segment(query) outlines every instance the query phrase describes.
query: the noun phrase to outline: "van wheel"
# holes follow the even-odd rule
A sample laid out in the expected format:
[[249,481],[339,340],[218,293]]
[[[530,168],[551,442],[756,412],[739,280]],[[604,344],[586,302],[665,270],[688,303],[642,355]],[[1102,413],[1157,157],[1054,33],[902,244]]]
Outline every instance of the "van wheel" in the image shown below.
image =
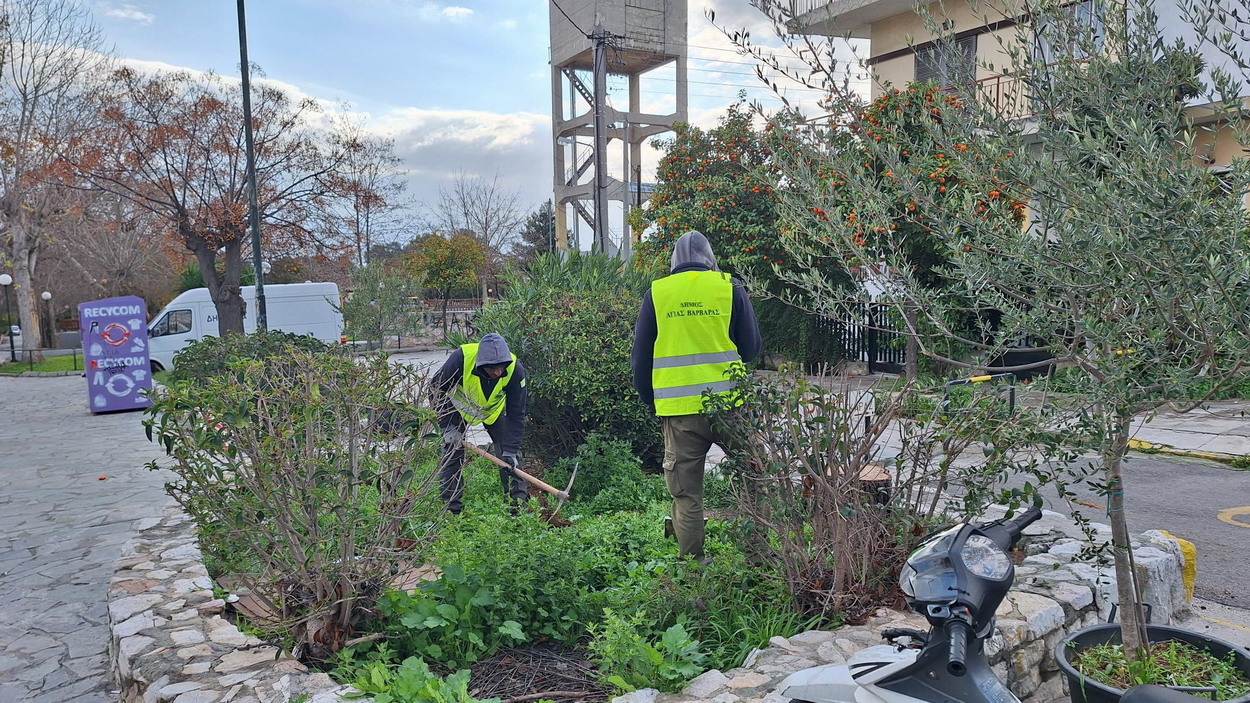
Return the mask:
[[150,361],[150,370],[152,374],[156,374],[165,370],[163,366],[159,362],[155,361]]

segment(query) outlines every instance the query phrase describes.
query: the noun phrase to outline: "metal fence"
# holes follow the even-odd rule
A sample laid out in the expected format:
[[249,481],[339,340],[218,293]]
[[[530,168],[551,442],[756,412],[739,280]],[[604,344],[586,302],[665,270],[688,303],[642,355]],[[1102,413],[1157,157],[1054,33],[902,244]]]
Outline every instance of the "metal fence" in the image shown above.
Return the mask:
[[906,351],[905,336],[901,330],[895,314],[888,305],[873,304],[860,306],[843,319],[821,317],[817,324],[822,333],[834,337],[840,345],[844,359],[850,361],[862,361],[867,363],[869,373],[901,373],[904,367]]

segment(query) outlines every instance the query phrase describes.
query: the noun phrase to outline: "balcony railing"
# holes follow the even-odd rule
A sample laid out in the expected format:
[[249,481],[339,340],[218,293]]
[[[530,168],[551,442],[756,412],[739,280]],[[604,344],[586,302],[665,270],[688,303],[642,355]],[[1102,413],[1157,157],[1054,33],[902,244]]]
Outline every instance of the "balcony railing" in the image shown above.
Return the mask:
[[814,10],[830,5],[833,0],[789,0],[790,11],[794,17],[799,17]]
[[973,81],[971,87],[977,98],[984,106],[1006,119],[1010,120],[1027,118],[1034,113],[1032,101],[1025,91],[1024,83],[1013,76],[1003,75],[995,75]]

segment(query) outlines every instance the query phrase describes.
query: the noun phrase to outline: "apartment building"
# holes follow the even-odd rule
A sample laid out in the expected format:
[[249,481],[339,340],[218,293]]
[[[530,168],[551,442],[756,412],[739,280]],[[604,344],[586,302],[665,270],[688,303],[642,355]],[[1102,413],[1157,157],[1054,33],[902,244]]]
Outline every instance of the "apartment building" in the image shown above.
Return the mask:
[[[1010,61],[1003,47],[1028,41],[1027,50],[1043,58],[1056,52],[1056,47],[1046,45],[1047,32],[1021,31],[1029,18],[1002,2],[982,3],[957,0],[926,5],[933,21],[943,23],[944,34],[952,39],[954,47],[939,51],[925,18],[917,12],[914,0],[789,0],[796,19],[791,27],[797,33],[867,40],[869,48],[864,62],[872,75],[872,98],[890,86],[901,87],[915,80],[925,80],[976,95],[1004,115],[1026,120],[1034,109],[1018,80],[1003,70]],[[1208,108],[1205,98],[1191,101],[1191,114],[1196,126],[1205,127],[1196,137],[1195,160],[1216,170],[1226,167],[1234,158],[1246,156],[1234,135],[1235,130]],[[1106,12],[1122,7],[1113,0],[1078,0],[1063,7],[1067,19],[1088,30],[1090,37],[1099,38]],[[1178,0],[1157,0],[1154,5],[1165,40],[1192,34],[1182,17]],[[1231,60],[1210,46],[1201,50],[1208,67],[1222,66],[1235,74],[1239,72]],[[1241,42],[1250,57],[1250,41]],[[1250,98],[1250,85],[1246,85],[1243,97]]]

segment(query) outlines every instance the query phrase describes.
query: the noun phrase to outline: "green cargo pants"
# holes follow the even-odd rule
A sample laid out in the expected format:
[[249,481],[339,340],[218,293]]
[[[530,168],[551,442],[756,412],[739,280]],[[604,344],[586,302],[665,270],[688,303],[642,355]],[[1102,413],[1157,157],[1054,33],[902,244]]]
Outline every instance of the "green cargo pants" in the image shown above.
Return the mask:
[[701,414],[661,417],[665,452],[663,466],[667,488],[673,500],[671,512],[673,529],[682,555],[703,556],[705,533],[704,527],[703,484],[706,456],[712,444],[716,443],[728,453],[734,444],[714,431],[707,417]]

